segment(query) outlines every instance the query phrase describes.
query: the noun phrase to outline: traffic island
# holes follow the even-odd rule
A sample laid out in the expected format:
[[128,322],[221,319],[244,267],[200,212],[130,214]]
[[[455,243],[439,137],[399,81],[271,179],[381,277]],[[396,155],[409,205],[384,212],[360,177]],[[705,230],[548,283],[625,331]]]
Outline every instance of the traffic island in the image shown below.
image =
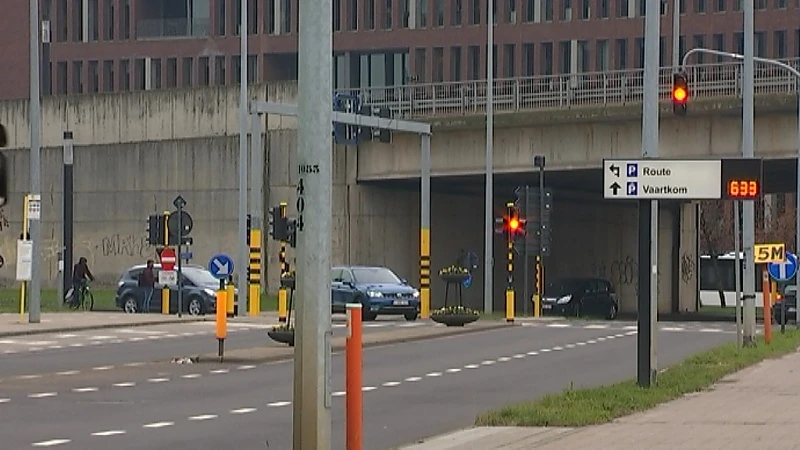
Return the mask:
[[765,344],[763,337],[759,337],[755,347],[738,348],[734,342],[705,352],[699,353],[676,365],[670,367],[659,373],[656,383],[649,388],[641,388],[632,380],[595,388],[581,389],[568,388],[562,394],[545,396],[536,401],[511,405],[479,415],[474,423],[478,426],[568,427],[578,427],[606,423],[618,418],[649,409],[687,394],[705,390],[725,376],[767,359],[781,356],[796,351],[800,342],[800,330],[786,330],[786,334],[775,334],[770,345]]

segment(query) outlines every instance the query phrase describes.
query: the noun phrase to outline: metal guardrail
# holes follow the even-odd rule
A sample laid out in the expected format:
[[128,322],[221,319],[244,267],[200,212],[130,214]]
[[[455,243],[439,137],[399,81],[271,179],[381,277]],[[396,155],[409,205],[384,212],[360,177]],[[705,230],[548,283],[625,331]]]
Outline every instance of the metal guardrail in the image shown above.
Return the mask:
[[[495,113],[572,108],[591,106],[615,106],[642,103],[644,69],[630,70],[516,78],[510,79],[494,79],[493,105]],[[362,104],[391,108],[394,117],[411,119],[416,118],[480,114],[485,113],[487,85],[486,80],[459,82],[423,83],[392,87],[342,90],[336,92],[359,95]],[[742,63],[737,61],[708,64],[689,65],[685,68],[688,74],[691,98],[740,98],[742,89]],[[779,68],[756,63],[755,74],[755,94],[793,94],[798,92],[798,82],[792,74]],[[671,96],[673,67],[661,67],[659,75],[659,98],[668,101]],[[800,70],[800,58],[781,60]]]
[[136,25],[136,39],[180,38],[199,37],[209,37],[210,19],[183,19],[146,19],[138,21]]

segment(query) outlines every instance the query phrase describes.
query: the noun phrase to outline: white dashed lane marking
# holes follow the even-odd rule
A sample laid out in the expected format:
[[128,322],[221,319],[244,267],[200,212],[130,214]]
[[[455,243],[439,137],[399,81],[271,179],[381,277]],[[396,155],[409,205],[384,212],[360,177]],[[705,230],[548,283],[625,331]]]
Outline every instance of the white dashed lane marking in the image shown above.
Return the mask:
[[200,415],[189,417],[188,420],[195,421],[201,421],[214,419],[218,417],[217,415],[213,414],[208,414],[204,415]]
[[91,433],[92,436],[110,436],[121,435],[126,433],[126,431],[122,430],[110,430],[106,431],[103,431],[99,432]]
[[37,447],[48,447],[60,445],[65,444],[71,442],[71,440],[67,439],[52,439],[52,440],[37,442],[32,444],[32,446]]
[[144,428],[161,428],[170,426],[174,425],[174,422],[162,421],[164,422],[157,422],[143,425]]

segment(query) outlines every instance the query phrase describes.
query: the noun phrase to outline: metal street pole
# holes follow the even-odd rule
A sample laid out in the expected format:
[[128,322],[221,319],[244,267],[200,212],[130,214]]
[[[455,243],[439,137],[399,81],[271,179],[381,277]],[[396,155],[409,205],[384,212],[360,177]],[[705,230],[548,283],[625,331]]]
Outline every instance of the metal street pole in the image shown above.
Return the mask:
[[673,0],[672,23],[672,45],[673,49],[672,54],[672,60],[673,72],[677,72],[680,60],[680,0]]
[[431,178],[430,171],[431,167],[430,154],[430,143],[431,135],[424,132],[421,136],[421,213],[420,217],[421,221],[420,248],[420,286],[421,308],[420,315],[422,319],[428,319],[430,314],[430,279],[431,275],[430,258],[430,217],[431,207],[430,186]]
[[297,161],[300,171],[297,181],[297,292],[297,319],[295,344],[293,450],[326,450],[331,448],[331,345],[330,286],[332,219],[332,148],[330,129],[333,120],[332,103],[332,0],[300,0],[302,19],[299,23],[298,100],[298,142]]
[[[256,231],[259,236],[262,236],[263,222],[263,209],[264,203],[263,199],[264,173],[264,151],[262,143],[262,116],[256,113],[251,115],[251,179],[251,226],[253,231]],[[260,293],[262,289],[265,271],[263,265],[263,237],[260,237],[258,259],[259,275],[257,285],[258,292]],[[260,302],[260,294],[248,300],[251,302]],[[250,251],[248,248],[248,265],[250,262]],[[255,244],[251,237],[251,245]]]
[[[795,255],[800,256],[800,76],[798,76],[797,82],[798,108],[798,138],[797,161],[797,189],[795,194],[796,196],[796,238]],[[795,294],[796,304],[796,328],[800,328],[800,302],[797,298],[800,298],[800,270],[798,270],[795,278],[796,288]]]
[[735,262],[735,284],[736,296],[735,301],[737,344],[738,347],[742,347],[743,343],[742,328],[742,291],[741,276],[740,235],[740,200],[734,200],[734,240]]
[[246,315],[247,296],[249,292],[245,271],[249,264],[249,250],[247,246],[247,235],[246,222],[247,218],[248,154],[248,82],[247,78],[248,48],[248,0],[241,0],[241,6],[239,30],[240,40],[240,97],[239,120],[239,188],[238,223],[238,261],[236,265],[240,268],[238,276],[236,302],[235,307],[238,307],[238,316]]
[[[73,133],[70,131],[64,131],[63,136],[64,141],[63,148],[63,188],[62,192],[63,202],[63,219],[62,223],[63,229],[62,243],[63,247],[63,266],[64,276],[62,282],[62,287],[65,294],[71,286],[73,251],[73,207],[74,203],[73,190],[73,168],[74,150]],[[64,297],[60,297],[58,301],[63,301]]]
[[[39,0],[30,0],[30,15],[29,19],[30,33],[30,106],[29,110],[30,132],[30,194],[37,196],[41,194],[41,171],[40,150],[41,122],[40,87],[41,80],[39,42]],[[32,262],[31,281],[29,285],[29,323],[40,323],[41,257],[41,219],[30,220],[30,229],[32,244]]]
[[[655,380],[656,368],[655,359],[656,355],[654,333],[657,310],[657,264],[658,224],[658,201],[644,200],[639,202],[639,259],[638,290],[637,380],[640,386],[649,387]],[[642,145],[642,154],[644,158],[657,158],[659,141],[659,112],[658,107],[659,85],[659,36],[660,0],[647,0],[645,20],[645,40]]]
[[[743,242],[744,258],[743,283],[742,287],[744,298],[744,329],[743,344],[748,346],[755,345],[756,320],[755,297],[755,268],[754,264],[755,226],[755,209],[754,201],[750,200],[743,203]],[[753,1],[744,1],[744,42],[743,99],[743,117],[742,150],[744,158],[754,158],[754,11]]]
[[484,314],[491,314],[493,310],[493,241],[494,237],[493,228],[494,219],[493,215],[493,83],[493,20],[493,12],[494,0],[489,0],[487,11],[487,53],[486,68],[487,72],[486,113],[486,153],[485,160],[486,164],[485,185],[485,224],[484,237],[485,241],[484,254]]

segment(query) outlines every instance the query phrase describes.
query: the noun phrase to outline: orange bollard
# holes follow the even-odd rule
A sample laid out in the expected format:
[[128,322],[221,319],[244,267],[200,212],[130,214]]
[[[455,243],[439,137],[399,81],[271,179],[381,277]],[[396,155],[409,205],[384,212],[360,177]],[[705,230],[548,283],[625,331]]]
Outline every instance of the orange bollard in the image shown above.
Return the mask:
[[772,340],[772,331],[771,299],[770,290],[771,292],[770,280],[768,270],[766,265],[764,265],[762,275],[763,312],[764,328],[764,335],[765,343],[770,344]]
[[220,361],[222,363],[224,352],[224,343],[227,333],[227,293],[224,287],[224,282],[221,282],[220,288],[216,293],[216,336],[219,346],[218,350]]
[[362,320],[362,304],[346,304],[347,324],[346,355],[346,389],[346,450],[362,450]]

